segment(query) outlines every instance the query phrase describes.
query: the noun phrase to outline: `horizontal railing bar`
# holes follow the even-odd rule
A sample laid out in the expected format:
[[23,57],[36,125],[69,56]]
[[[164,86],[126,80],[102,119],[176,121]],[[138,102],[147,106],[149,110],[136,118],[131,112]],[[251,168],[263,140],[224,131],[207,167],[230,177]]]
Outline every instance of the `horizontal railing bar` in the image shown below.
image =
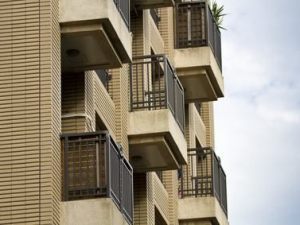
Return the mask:
[[60,135],[62,138],[69,137],[83,137],[87,136],[100,135],[108,135],[108,132],[106,131],[98,131],[96,132],[90,132],[74,133],[64,133]]

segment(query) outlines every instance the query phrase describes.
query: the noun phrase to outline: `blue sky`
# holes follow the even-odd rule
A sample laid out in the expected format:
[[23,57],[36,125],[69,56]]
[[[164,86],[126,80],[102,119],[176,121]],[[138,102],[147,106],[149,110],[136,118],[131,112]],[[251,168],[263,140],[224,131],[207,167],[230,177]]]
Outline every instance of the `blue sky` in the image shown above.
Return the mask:
[[228,14],[223,25],[228,29],[222,33],[223,55],[223,73],[225,81],[225,91],[226,97],[215,103],[216,153],[221,156],[223,166],[227,172],[228,186],[229,218],[231,225],[300,225],[300,99],[300,6],[300,0],[281,1],[277,0],[219,0],[218,2],[225,5],[225,10]]

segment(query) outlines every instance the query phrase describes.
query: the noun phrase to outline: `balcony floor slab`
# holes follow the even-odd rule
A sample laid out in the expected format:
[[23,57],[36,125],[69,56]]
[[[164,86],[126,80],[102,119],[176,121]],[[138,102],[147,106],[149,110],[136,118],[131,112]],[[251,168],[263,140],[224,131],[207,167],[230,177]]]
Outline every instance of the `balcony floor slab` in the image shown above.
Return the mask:
[[160,110],[145,111],[131,112],[129,115],[129,127],[128,132],[129,136],[130,156],[130,160],[133,166],[135,172],[139,172],[161,170],[178,169],[180,164],[186,164],[187,160],[187,145],[183,134],[169,109],[164,109]]
[[209,220],[213,222],[213,224],[218,225],[229,225],[229,223],[226,215],[220,205],[218,201],[215,197],[188,197],[183,199],[179,199],[178,204],[178,217],[179,221],[194,221]]
[[100,199],[80,200],[74,201],[62,202],[62,209],[61,224],[68,225],[72,225],[76,224],[81,225],[110,225],[114,224],[125,225],[129,225],[125,219],[120,211],[114,203],[112,199],[108,198],[98,198]]
[[191,102],[196,100],[207,101],[214,101],[218,98],[224,96],[224,88],[223,77],[220,69],[210,48],[211,47],[195,47],[193,48],[175,49],[175,53],[174,58],[175,66],[178,76],[182,83],[185,89],[185,94],[186,100]]

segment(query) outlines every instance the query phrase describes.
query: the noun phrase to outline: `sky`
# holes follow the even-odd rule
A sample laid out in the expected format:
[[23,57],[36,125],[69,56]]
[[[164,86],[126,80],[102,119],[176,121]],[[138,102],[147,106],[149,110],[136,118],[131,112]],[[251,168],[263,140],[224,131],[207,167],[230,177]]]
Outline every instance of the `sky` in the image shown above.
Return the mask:
[[223,68],[223,73],[225,84],[225,98],[219,99],[215,104],[215,112],[216,152],[221,157],[223,166],[227,175],[228,201],[229,220],[231,225],[300,225],[300,73],[300,0],[276,0],[218,0],[218,4],[224,4],[226,15],[223,26],[228,29],[222,32]]

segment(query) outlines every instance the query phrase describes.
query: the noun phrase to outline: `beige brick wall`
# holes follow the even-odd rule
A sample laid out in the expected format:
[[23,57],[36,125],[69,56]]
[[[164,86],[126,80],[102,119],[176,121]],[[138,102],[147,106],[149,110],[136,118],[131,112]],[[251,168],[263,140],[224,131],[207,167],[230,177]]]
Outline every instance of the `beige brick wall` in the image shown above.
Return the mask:
[[59,224],[60,216],[61,181],[60,154],[61,107],[60,80],[60,39],[58,17],[58,0],[45,0],[41,1],[35,0],[16,0],[14,1],[0,1],[0,105],[0,140],[1,144],[0,149],[0,224]]
[[213,223],[208,221],[180,221],[180,223],[178,224],[183,225],[213,225]]
[[144,40],[143,23],[143,15],[140,11],[137,16],[136,14],[132,19],[131,22],[132,25],[133,41],[132,45],[133,57],[141,56],[144,55]]
[[115,122],[116,118],[116,113],[115,104],[112,99],[111,97],[98,77],[95,72],[93,72],[94,90],[93,92],[94,96],[94,104],[95,110],[98,115],[112,136],[115,138],[116,130]]
[[170,61],[173,66],[174,64],[174,30],[173,19],[174,15],[173,12],[173,8],[169,7],[165,8],[161,8],[159,11],[159,14],[161,18],[161,20],[159,24],[159,30],[164,42],[164,52],[167,56],[168,55]]
[[[89,71],[85,73],[84,86],[85,84],[85,94],[84,92],[85,100],[85,111],[87,115],[86,120],[86,130],[90,132],[95,131],[95,122],[96,124],[95,117],[95,106],[94,101],[95,103],[94,96],[94,90],[95,92],[94,85],[94,71]],[[105,109],[108,108],[107,106]]]
[[168,203],[169,207],[169,219],[168,217],[169,223],[171,225],[178,225],[178,175],[177,170],[172,170],[174,171],[165,171],[163,174],[163,176],[165,187],[168,193],[169,199]]
[[129,83],[129,68],[128,64],[124,64],[121,69],[117,69],[111,70],[112,78],[111,82],[109,89],[109,93],[115,105],[115,131],[116,139],[122,146],[125,154],[128,159],[129,155],[129,147],[128,142],[127,129],[129,105],[129,89],[128,91]]
[[147,184],[146,186],[147,180],[147,175],[145,174],[135,174],[134,177],[134,225],[147,225],[152,224],[154,223],[149,223],[150,218],[148,216],[148,207]]
[[164,219],[164,220],[168,221],[169,219],[169,197],[168,193],[163,184],[155,173],[150,173],[152,178],[152,182],[153,192],[154,204],[157,209]]
[[82,73],[62,74],[62,117],[63,115],[62,122],[62,133],[70,133],[85,132],[87,129],[87,122],[85,106],[86,101],[85,94],[85,75],[82,71]]
[[213,148],[215,147],[214,138],[214,115],[213,102],[204,102],[206,103],[202,103],[201,111],[201,115],[204,123],[206,127],[206,141],[207,147],[211,147]]

